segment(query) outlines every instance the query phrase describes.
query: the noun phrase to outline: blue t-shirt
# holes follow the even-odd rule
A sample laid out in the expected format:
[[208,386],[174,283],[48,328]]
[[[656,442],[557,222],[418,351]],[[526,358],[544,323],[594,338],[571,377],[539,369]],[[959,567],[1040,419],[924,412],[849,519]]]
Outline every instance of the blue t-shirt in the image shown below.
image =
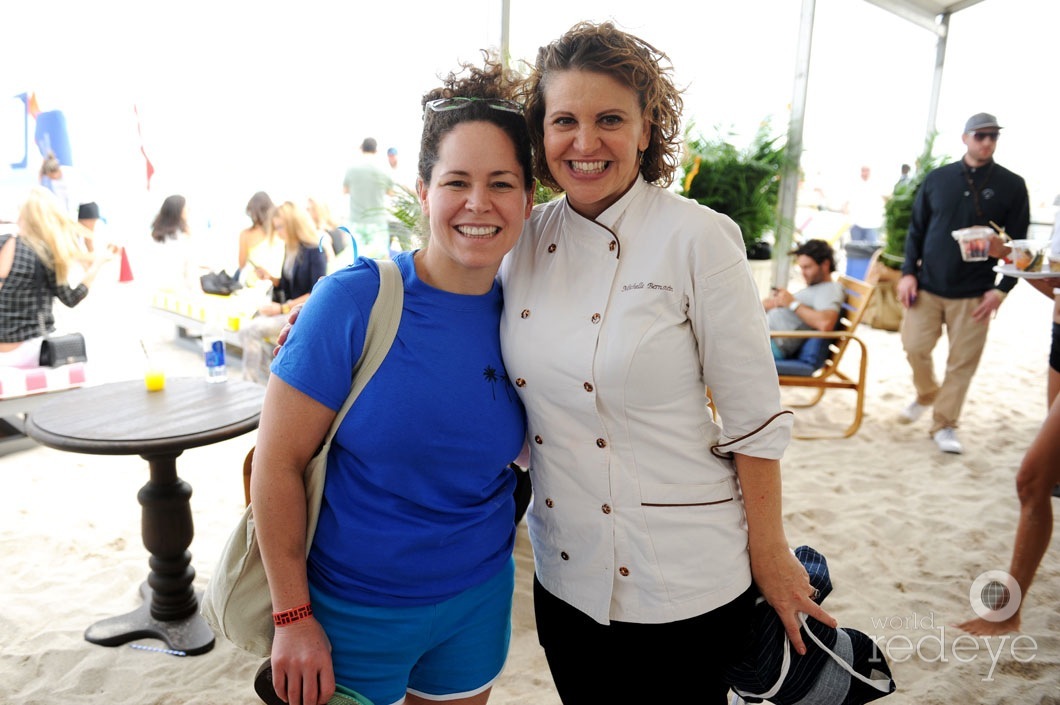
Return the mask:
[[[339,598],[377,606],[433,605],[492,577],[510,559],[514,542],[514,474],[506,467],[520,452],[525,436],[525,414],[500,357],[499,328],[502,300],[499,283],[487,295],[459,295],[432,288],[417,277],[411,251],[395,256],[404,281],[404,303],[400,326],[392,348],[341,424],[330,451],[320,518],[307,565],[311,584]],[[286,383],[337,411],[350,390],[351,371],[362,350],[368,317],[379,288],[378,264],[364,259],[319,281],[271,368]]]

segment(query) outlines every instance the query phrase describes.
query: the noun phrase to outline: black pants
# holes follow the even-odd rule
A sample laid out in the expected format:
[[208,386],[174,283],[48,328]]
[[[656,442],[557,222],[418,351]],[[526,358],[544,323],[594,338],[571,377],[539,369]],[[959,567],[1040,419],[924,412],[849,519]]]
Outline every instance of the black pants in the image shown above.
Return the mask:
[[555,685],[564,705],[607,705],[611,703],[640,703],[693,702],[708,705],[726,705],[728,688],[722,677],[729,658],[741,653],[749,638],[754,596],[753,587],[732,602],[708,613],[685,620],[661,624],[613,623],[603,626],[546,591],[534,575],[534,605],[539,642],[544,650]]

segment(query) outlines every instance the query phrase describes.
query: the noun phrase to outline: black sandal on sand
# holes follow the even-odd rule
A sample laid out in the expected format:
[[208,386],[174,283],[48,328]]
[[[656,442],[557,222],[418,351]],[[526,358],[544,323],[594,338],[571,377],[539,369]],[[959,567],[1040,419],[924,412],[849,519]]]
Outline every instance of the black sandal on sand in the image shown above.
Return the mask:
[[[254,678],[254,689],[259,698],[267,705],[287,705],[277,694],[273,686],[271,660],[267,659],[260,666]],[[337,685],[335,694],[328,700],[328,705],[374,705],[370,700],[350,689]]]

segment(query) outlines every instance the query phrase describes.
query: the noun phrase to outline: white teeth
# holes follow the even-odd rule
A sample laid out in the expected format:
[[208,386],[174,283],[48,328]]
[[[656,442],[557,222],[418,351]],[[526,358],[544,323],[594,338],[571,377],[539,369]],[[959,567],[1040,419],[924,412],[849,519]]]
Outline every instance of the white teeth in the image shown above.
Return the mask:
[[572,161],[570,162],[572,170],[582,173],[599,173],[604,170],[608,163],[607,161],[600,161],[584,162]]
[[456,229],[463,235],[470,237],[484,237],[491,236],[499,232],[500,228],[492,226],[458,226]]

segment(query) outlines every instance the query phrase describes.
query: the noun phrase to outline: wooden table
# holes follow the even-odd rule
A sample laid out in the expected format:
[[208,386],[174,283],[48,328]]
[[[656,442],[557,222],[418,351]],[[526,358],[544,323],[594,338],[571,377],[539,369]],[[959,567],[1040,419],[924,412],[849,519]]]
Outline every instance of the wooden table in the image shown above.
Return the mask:
[[31,412],[25,432],[43,445],[65,451],[104,455],[139,455],[149,462],[150,478],[136,496],[142,507],[142,538],[150,554],[148,579],[140,586],[145,604],[131,613],[102,620],[88,627],[84,638],[96,644],[115,646],[140,638],[159,638],[171,648],[192,655],[208,652],[214,645],[214,633],[198,613],[199,597],[192,586],[195,575],[188,549],[194,534],[190,505],[191,486],[177,476],[176,459],[186,449],[208,445],[242,435],[257,428],[264,392],[261,385],[235,380],[212,385],[203,378],[168,379],[164,391],[147,393],[141,380],[110,383],[73,390]]

